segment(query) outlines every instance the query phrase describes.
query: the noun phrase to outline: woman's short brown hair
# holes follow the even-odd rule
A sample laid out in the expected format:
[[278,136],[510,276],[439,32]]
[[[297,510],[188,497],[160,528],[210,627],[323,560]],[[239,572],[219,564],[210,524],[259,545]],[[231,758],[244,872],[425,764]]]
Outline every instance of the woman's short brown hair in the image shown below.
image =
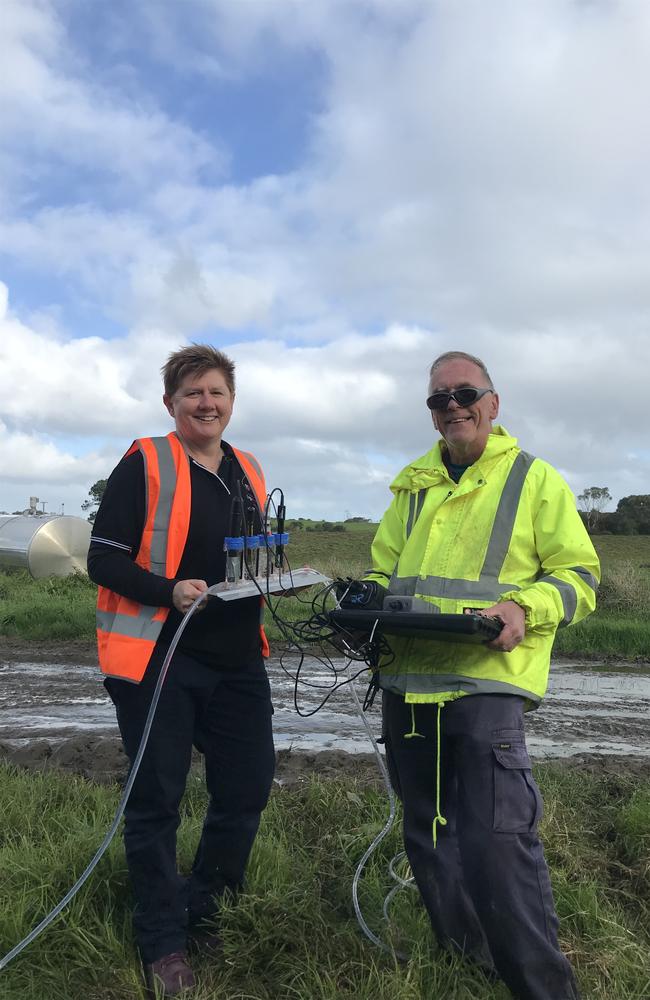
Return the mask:
[[188,375],[199,376],[212,369],[217,369],[221,372],[232,395],[235,393],[235,366],[233,361],[224,353],[210,345],[198,344],[192,344],[170,354],[166,362],[160,370],[163,376],[165,396],[172,397]]

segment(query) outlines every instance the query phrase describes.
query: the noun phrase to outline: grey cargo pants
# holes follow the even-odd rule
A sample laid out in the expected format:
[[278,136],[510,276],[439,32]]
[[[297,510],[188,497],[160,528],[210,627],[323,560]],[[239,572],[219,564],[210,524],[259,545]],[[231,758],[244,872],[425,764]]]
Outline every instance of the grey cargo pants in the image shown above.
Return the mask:
[[[579,996],[571,966],[560,950],[557,938],[558,923],[547,866],[536,828],[542,812],[541,796],[532,776],[523,727],[523,698],[507,695],[468,695],[441,707],[430,704],[407,705],[401,696],[383,691],[384,734],[391,779],[404,807],[404,842],[411,867],[439,943],[446,948],[459,951],[485,968],[493,965],[517,1000],[576,1000]],[[436,823],[436,847],[432,832],[437,796],[446,825]],[[436,779],[439,752],[440,786]]]

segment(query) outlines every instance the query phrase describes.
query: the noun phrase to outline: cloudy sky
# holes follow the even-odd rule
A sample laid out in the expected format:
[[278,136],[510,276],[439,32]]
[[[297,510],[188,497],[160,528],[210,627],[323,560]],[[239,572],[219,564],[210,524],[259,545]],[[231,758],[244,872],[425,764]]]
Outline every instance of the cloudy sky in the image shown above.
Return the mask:
[[434,434],[425,404],[427,364],[444,349],[463,349],[484,357],[501,395],[501,420],[526,449],[558,466],[576,493],[591,485],[608,486],[614,498],[649,491],[650,255],[650,3],[640,0],[211,0],[2,0],[0,110],[0,510],[19,510],[36,494],[50,511],[77,514],[92,482],[105,477],[135,436],[167,432],[171,424],[161,402],[159,368],[170,351],[192,340],[213,343],[229,352],[238,365],[238,395],[228,440],[259,455],[270,485],[284,488],[289,516],[379,516],[389,501],[388,482],[404,463],[428,449]]

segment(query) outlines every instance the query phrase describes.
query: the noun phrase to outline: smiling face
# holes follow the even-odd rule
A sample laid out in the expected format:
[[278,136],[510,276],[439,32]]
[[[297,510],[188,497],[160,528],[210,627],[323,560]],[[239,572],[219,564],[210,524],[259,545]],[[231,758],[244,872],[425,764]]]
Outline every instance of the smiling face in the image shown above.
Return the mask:
[[163,396],[163,400],[168,411],[175,421],[177,434],[190,453],[207,453],[218,449],[224,431],[230,419],[233,409],[234,397],[221,370],[214,367],[199,375],[188,375],[180,384],[173,396]]
[[[431,411],[434,425],[447,444],[450,459],[453,463],[461,465],[474,463],[484,451],[493,421],[498,414],[499,400],[497,393],[489,392],[468,407],[462,407],[452,398],[446,410]],[[465,359],[454,359],[443,363],[433,373],[430,380],[428,394],[440,391],[451,391],[464,387],[484,388],[490,385],[485,375],[477,365]]]

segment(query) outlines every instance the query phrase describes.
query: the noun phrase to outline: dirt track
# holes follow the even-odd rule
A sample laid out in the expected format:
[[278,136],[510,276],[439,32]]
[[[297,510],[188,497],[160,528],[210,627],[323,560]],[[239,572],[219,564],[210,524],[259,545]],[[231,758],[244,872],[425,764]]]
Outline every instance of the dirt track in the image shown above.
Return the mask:
[[[79,732],[64,739],[54,740],[34,739],[17,746],[10,741],[0,740],[0,759],[30,769],[58,768],[100,782],[122,781],[127,771],[127,762],[118,737]],[[381,777],[374,755],[365,753],[346,753],[340,750],[326,749],[315,753],[285,749],[278,752],[276,779],[281,786],[294,786],[313,774],[326,778],[347,776],[364,784],[381,784]],[[73,663],[83,666],[93,666],[97,663],[95,643],[79,640],[56,643],[15,640],[0,637],[0,665],[27,661],[38,664]],[[650,772],[650,762],[648,757],[588,753],[566,758],[562,766],[583,768],[600,773],[623,773],[647,777]],[[625,721],[619,718],[615,723],[625,737]]]
[[72,661],[84,665],[97,665],[97,648],[94,641],[82,640],[46,641],[17,639],[4,636],[0,636],[0,663],[25,660],[36,663],[46,662],[51,663],[59,662],[63,663]]
[[[121,781],[126,777],[128,763],[118,738],[82,734],[57,742],[39,739],[17,748],[0,740],[0,760],[32,770],[60,769],[103,783]],[[276,780],[278,785],[292,787],[315,773],[324,778],[338,777],[348,775],[366,784],[381,783],[381,777],[373,754],[349,754],[339,751],[325,751],[317,753],[292,752],[281,749],[277,755]],[[67,663],[72,661],[80,665],[92,666],[97,664],[96,643],[83,640],[67,640],[59,643],[18,640],[0,636],[0,662],[28,661],[34,663]]]

